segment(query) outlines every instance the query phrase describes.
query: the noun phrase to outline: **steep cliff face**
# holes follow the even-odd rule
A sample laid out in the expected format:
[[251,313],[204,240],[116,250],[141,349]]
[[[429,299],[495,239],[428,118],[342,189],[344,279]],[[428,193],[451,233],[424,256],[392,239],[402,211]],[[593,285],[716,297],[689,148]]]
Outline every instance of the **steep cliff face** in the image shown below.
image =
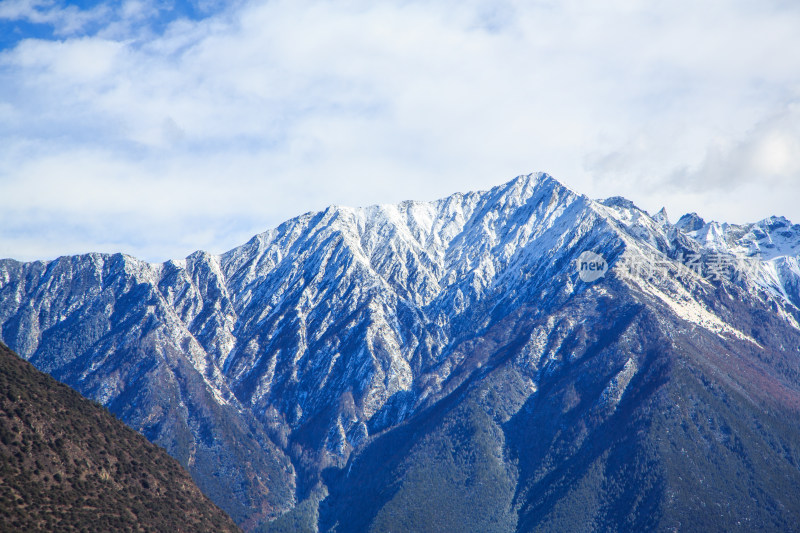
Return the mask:
[[[31,362],[103,404],[185,464],[204,491],[247,528],[296,507],[329,527],[342,527],[347,492],[358,498],[358,464],[373,471],[385,443],[400,442],[410,454],[421,446],[428,458],[446,442],[490,457],[492,480],[505,485],[507,514],[499,523],[529,528],[548,477],[534,462],[568,461],[571,455],[553,455],[554,440],[528,448],[524,427],[555,423],[583,428],[579,432],[609,440],[622,428],[646,429],[610,423],[629,411],[650,420],[678,381],[692,374],[674,368],[699,368],[757,405],[762,401],[795,410],[800,336],[798,305],[800,228],[778,218],[746,226],[720,225],[689,216],[672,225],[664,211],[652,217],[621,197],[597,202],[573,192],[545,174],[521,177],[488,191],[455,195],[432,203],[414,202],[357,209],[337,207],[295,218],[218,257],[198,251],[184,260],[152,265],[121,255],[87,255],[33,263],[0,260],[0,337]],[[480,428],[477,442],[441,432],[460,427],[450,416]],[[641,406],[627,411],[622,407],[634,386],[644,386]],[[417,471],[396,465],[386,486],[396,486]],[[562,397],[567,407],[556,417],[547,406]],[[297,504],[320,499],[331,490],[322,510]],[[584,445],[571,443],[575,453],[588,453]],[[459,504],[479,509],[466,498]]]

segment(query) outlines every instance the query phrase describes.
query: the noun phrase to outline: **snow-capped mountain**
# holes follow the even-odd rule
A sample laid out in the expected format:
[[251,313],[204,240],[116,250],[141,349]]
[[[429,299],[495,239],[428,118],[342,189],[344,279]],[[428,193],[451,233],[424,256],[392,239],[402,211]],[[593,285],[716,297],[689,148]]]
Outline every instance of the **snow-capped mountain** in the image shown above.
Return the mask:
[[[800,405],[798,362],[800,358],[800,227],[775,217],[748,226],[708,223],[692,213],[671,224],[665,210],[651,216],[623,198],[595,201],[570,190],[546,174],[523,176],[488,191],[457,194],[435,202],[411,202],[362,208],[335,207],[297,217],[220,256],[199,251],[182,260],[152,265],[124,255],[91,254],[41,262],[0,261],[0,338],[32,363],[104,405],[184,463],[203,490],[247,529],[290,510],[326,530],[359,530],[353,513],[370,519],[362,527],[377,529],[393,499],[365,514],[353,499],[379,455],[388,453],[387,442],[406,443],[405,459],[426,448],[424,436],[442,424],[478,391],[474,405],[491,447],[472,452],[490,458],[496,482],[515,487],[492,523],[522,530],[540,522],[537,491],[548,470],[530,463],[530,457],[548,458],[545,448],[529,451],[519,417],[548,423],[535,406],[572,395],[553,421],[578,409],[587,435],[627,412],[624,401],[652,375],[651,345],[657,338],[663,352],[683,355],[755,402],[774,402],[788,410]],[[583,378],[574,373],[583,360],[599,358]],[[401,480],[410,467],[387,460]],[[613,519],[601,513],[592,516],[599,525]],[[571,443],[580,448],[586,434]]]

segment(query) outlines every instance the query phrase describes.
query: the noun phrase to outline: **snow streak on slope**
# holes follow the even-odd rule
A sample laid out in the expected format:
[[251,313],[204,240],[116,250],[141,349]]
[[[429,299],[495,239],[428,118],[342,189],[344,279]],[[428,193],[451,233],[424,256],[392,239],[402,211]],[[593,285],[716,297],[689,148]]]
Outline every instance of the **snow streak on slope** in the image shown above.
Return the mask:
[[602,212],[617,222],[618,226],[626,235],[626,258],[618,269],[620,274],[667,304],[681,317],[708,329],[754,342],[752,338],[737,330],[711,311],[701,295],[710,291],[714,284],[724,280],[743,288],[746,292],[770,303],[778,315],[798,329],[797,309],[800,304],[798,259],[800,255],[800,225],[792,225],[784,218],[772,217],[758,223],[741,226],[713,222],[707,223],[694,213],[685,215],[674,225],[670,224],[664,209],[653,218],[625,199],[613,198],[594,205]]
[[[0,260],[0,338],[23,356],[107,406],[188,464],[220,464],[203,489],[234,495],[237,519],[257,521],[294,505],[294,488],[312,484],[322,467],[344,465],[352,451],[447,394],[486,363],[493,349],[472,340],[499,328],[505,318],[535,306],[544,317],[587,289],[602,293],[604,282],[620,282],[643,302],[652,302],[691,325],[758,346],[758,342],[713,306],[719,287],[760,298],[796,327],[800,300],[800,228],[776,217],[748,226],[709,224],[691,214],[672,224],[664,211],[652,217],[622,197],[596,202],[572,191],[544,173],[517,178],[492,190],[453,195],[435,202],[407,202],[363,208],[334,207],[297,217],[220,256],[197,252],[182,260],[153,265],[126,256],[93,254],[25,264]],[[562,338],[554,321],[527,349],[536,356],[527,388],[537,390],[541,369],[557,363],[548,348],[567,342],[574,325],[564,318]],[[720,255],[754,262],[754,268],[723,282],[687,267],[686,258],[695,255],[705,262]],[[239,460],[228,449],[242,444],[269,450],[275,461],[255,466],[232,483],[224,484]],[[613,266],[605,278],[589,285],[578,278],[574,261],[587,249],[603,256]],[[608,405],[615,406],[638,369],[633,359],[606,395]],[[246,509],[258,507],[247,491],[260,493],[266,502],[253,516]],[[659,274],[630,267],[643,262],[660,267]]]

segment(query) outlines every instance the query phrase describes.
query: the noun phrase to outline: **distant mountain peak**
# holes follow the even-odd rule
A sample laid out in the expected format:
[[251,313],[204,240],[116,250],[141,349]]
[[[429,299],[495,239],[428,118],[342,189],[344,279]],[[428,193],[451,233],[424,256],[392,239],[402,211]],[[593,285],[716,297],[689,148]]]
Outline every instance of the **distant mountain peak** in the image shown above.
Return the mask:
[[604,199],[600,203],[608,207],[617,207],[627,209],[638,209],[638,207],[630,200],[621,196],[615,196]]
[[684,215],[676,222],[675,226],[679,229],[686,232],[696,231],[702,228],[707,223],[696,213],[692,212]]
[[668,214],[665,207],[662,207],[653,217],[654,220],[662,224],[669,225],[671,224]]

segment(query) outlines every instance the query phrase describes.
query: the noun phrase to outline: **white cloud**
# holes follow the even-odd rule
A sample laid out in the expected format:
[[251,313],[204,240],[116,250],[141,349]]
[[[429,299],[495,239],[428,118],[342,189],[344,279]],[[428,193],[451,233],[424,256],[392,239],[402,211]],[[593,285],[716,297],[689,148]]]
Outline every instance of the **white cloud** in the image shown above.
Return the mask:
[[800,105],[790,105],[786,111],[757,124],[740,139],[723,139],[709,147],[705,157],[700,165],[693,169],[686,169],[676,174],[675,181],[680,185],[700,190],[725,189],[758,180],[774,185],[782,185],[789,186],[800,181]]
[[52,26],[55,34],[59,36],[69,36],[81,31],[89,24],[100,22],[108,16],[109,10],[108,6],[101,4],[89,10],[82,10],[75,5],[64,6],[60,3],[53,0],[4,0],[0,5],[0,20],[21,21],[37,24],[44,24]]
[[[136,22],[160,15],[155,3],[129,1],[107,18],[98,31],[54,42],[28,40],[0,54],[0,193],[14,209],[0,216],[0,255],[30,258],[29,249],[46,256],[113,245],[153,260],[184,255],[197,247],[221,251],[283,219],[331,203],[358,205],[411,198],[430,199],[459,190],[486,188],[521,173],[543,170],[593,197],[622,194],[653,210],[663,201],[672,212],[710,209],[708,216],[731,220],[780,212],[800,222],[800,210],[763,183],[793,187],[799,180],[796,102],[800,101],[799,10],[761,2],[581,2],[330,2],[274,0],[236,4],[198,22],[179,18],[158,35]],[[71,15],[54,3],[3,2],[0,18],[91,16],[82,12]],[[8,230],[10,217],[49,229],[21,240]],[[741,207],[745,191],[750,205]]]

